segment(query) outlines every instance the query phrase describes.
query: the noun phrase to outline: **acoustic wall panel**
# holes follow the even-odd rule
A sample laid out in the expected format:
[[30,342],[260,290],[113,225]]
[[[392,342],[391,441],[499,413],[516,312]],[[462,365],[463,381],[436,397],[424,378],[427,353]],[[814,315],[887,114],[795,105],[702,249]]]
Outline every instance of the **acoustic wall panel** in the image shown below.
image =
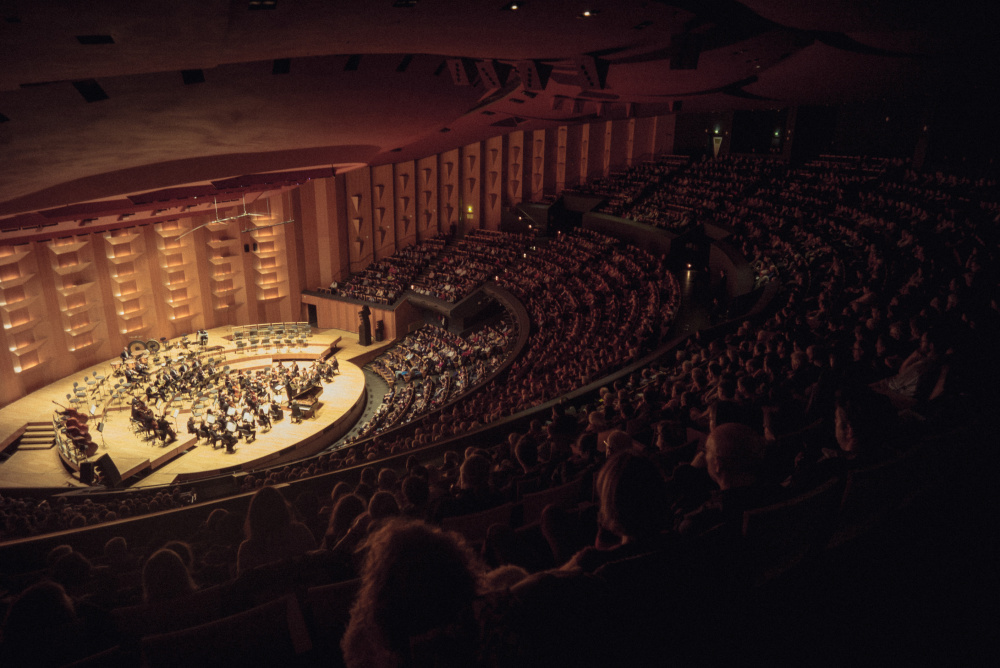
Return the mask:
[[506,183],[506,191],[509,206],[514,206],[524,201],[524,178],[525,174],[524,159],[524,147],[525,133],[521,131],[515,131],[505,136],[504,141],[506,148],[508,177]]
[[560,193],[564,189],[566,164],[565,159],[566,126],[545,130],[544,164],[545,168],[543,182],[543,188],[545,193],[553,195]]
[[397,250],[396,239],[395,208],[393,168],[390,164],[375,167],[371,169],[373,230],[375,250],[375,258],[380,259],[391,256]]
[[464,232],[482,227],[482,212],[483,174],[482,143],[478,142],[463,147],[460,152],[461,156],[460,163],[462,167],[461,183],[461,197],[459,201],[459,228]]
[[347,198],[346,205],[348,222],[350,258],[350,269],[352,273],[363,270],[374,258],[374,235],[372,216],[371,170],[367,166],[349,171],[345,175],[345,183]]
[[413,160],[393,165],[394,177],[393,195],[395,202],[394,208],[396,244],[397,248],[402,248],[417,243],[417,209],[416,186],[416,164]]
[[613,172],[623,171],[629,166],[630,144],[630,129],[631,119],[622,119],[614,121],[608,121],[606,130],[607,136],[607,172]]
[[530,169],[530,179],[529,184],[530,190],[529,200],[535,202],[539,202],[543,200],[545,193],[544,184],[545,168],[545,147],[546,143],[545,138],[546,130],[534,130],[530,136],[531,148],[531,160],[528,164]]
[[634,128],[632,148],[632,164],[636,165],[653,159],[656,151],[654,141],[657,122],[657,117],[645,117],[634,119]]
[[439,179],[440,189],[438,197],[438,218],[441,231],[448,232],[458,228],[461,187],[460,181],[462,170],[460,164],[460,150],[457,148],[439,155]]
[[504,197],[503,184],[505,180],[504,141],[502,136],[488,138],[483,144],[484,148],[482,156],[483,168],[483,193],[481,226],[487,229],[496,230],[500,228],[501,215],[504,204]]

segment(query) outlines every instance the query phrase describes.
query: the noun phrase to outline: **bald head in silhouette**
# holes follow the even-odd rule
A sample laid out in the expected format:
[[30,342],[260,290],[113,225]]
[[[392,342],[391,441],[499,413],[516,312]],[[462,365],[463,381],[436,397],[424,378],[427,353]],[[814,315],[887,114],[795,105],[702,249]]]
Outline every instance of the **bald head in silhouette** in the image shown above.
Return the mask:
[[748,426],[737,423],[726,423],[713,428],[706,441],[705,450],[706,469],[710,476],[722,490],[751,486],[756,483],[764,453],[764,439]]

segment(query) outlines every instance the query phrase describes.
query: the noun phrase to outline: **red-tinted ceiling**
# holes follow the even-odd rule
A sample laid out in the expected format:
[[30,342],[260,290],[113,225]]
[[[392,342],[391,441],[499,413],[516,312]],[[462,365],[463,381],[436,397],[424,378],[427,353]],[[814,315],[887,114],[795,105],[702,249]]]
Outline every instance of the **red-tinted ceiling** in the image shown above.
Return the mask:
[[[252,10],[249,0],[177,0],[162,3],[0,0],[0,218],[0,228],[8,228],[32,212],[98,199],[109,199],[256,174],[318,167],[333,170],[419,158],[517,128],[536,129],[592,119],[666,113],[674,99],[684,99],[684,112],[836,102],[890,95],[939,92],[954,71],[976,66],[977,58],[997,58],[988,46],[996,18],[978,14],[972,3],[919,0],[821,0],[529,1],[513,12],[501,0],[420,0],[411,8],[396,8],[393,1],[277,0],[274,10]],[[518,72],[529,61],[552,73],[544,90],[526,96]],[[511,74],[500,90],[491,89],[477,76],[476,61],[489,61]],[[596,68],[606,75],[596,89],[585,79]],[[473,77],[467,84],[456,70]]]

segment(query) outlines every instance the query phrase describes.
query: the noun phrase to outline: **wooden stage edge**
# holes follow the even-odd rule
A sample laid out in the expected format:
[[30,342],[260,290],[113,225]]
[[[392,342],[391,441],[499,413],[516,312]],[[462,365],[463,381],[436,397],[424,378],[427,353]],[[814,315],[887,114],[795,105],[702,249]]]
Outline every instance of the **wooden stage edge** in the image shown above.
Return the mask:
[[[313,335],[302,349],[250,354],[237,351],[229,334],[229,326],[209,330],[208,348],[219,347],[215,354],[222,353],[231,369],[264,367],[273,363],[308,362],[320,356],[335,342],[340,371],[331,383],[326,383],[314,416],[294,425],[288,417],[276,423],[269,432],[258,431],[257,439],[249,443],[239,440],[234,454],[199,443],[186,432],[187,406],[174,418],[178,440],[164,446],[155,441],[144,441],[129,428],[128,410],[107,410],[103,434],[91,429],[92,437],[99,447],[89,462],[108,454],[123,478],[122,488],[139,488],[196,480],[227,472],[248,471],[298,460],[318,452],[350,430],[364,411],[366,394],[362,364],[393,344],[393,340],[367,346],[359,345],[357,334],[342,330],[313,328]],[[0,489],[35,488],[72,488],[87,487],[79,482],[78,466],[72,467],[63,462],[57,447],[40,449],[19,447],[0,467]],[[0,444],[12,444],[24,431],[26,424],[34,422],[51,422],[55,401],[64,404],[66,395],[73,393],[73,381],[80,383],[94,372],[111,377],[111,359],[50,384],[0,409]]]

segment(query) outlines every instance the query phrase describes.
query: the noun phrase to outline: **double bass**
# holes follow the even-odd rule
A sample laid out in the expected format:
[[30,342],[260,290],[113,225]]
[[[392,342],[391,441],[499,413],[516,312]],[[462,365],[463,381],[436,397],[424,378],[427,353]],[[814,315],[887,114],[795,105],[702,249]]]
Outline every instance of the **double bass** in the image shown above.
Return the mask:
[[170,424],[165,415],[155,419],[155,427],[154,431],[155,437],[164,441],[164,444],[175,441],[178,439],[175,431]]
[[72,442],[80,454],[88,458],[97,452],[97,445],[90,436],[87,422],[90,417],[75,409],[67,408],[56,402],[52,402],[64,410],[57,412],[61,417],[58,421],[61,430]]

